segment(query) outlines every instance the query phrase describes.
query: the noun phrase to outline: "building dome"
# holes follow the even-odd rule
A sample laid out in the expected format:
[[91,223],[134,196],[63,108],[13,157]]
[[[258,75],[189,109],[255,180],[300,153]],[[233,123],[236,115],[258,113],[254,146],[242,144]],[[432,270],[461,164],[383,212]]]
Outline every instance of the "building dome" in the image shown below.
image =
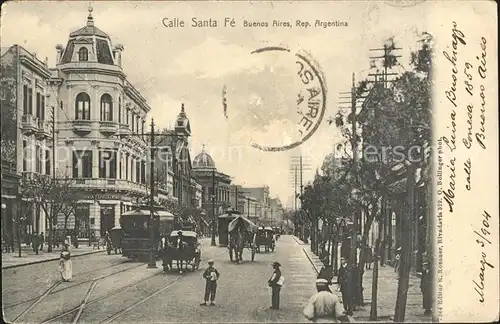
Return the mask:
[[63,64],[73,62],[95,62],[110,65],[120,64],[119,53],[123,50],[123,46],[117,45],[117,49],[113,49],[109,35],[104,32],[95,26],[92,14],[92,7],[89,7],[89,12],[85,26],[71,33],[70,33],[68,42],[66,48],[58,48],[58,57],[60,54],[60,59],[59,63]]
[[193,168],[214,168],[215,170],[215,164],[213,160],[209,154],[205,152],[205,150],[204,145],[202,151],[202,152],[195,157],[193,161]]

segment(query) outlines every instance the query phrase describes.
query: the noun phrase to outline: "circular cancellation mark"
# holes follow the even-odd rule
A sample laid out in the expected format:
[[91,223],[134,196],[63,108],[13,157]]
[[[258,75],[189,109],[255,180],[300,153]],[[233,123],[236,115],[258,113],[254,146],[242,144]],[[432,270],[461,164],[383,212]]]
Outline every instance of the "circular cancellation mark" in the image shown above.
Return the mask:
[[[299,85],[295,94],[296,98],[294,102],[296,108],[293,120],[295,123],[294,130],[294,134],[291,141],[282,145],[264,145],[251,141],[251,146],[260,150],[270,152],[278,152],[292,149],[300,145],[311,138],[321,123],[326,109],[326,87],[320,68],[306,52],[297,52],[295,56],[296,71],[295,76],[298,80],[292,80]],[[282,52],[284,56],[291,54],[289,49],[282,47],[266,47],[255,50],[250,54],[258,54],[268,52]]]

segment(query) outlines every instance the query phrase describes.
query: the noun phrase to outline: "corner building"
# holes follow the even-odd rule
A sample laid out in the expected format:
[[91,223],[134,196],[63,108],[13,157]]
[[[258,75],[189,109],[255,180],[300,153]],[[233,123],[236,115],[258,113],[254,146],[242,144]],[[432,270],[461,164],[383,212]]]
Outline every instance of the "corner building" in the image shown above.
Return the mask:
[[110,37],[95,26],[91,11],[85,26],[70,34],[66,47],[57,44],[56,68],[51,70],[51,85],[58,94],[57,124],[57,175],[74,178],[74,186],[82,190],[82,198],[77,217],[81,221],[79,236],[83,238],[90,237],[91,231],[98,237],[103,235],[105,231],[119,224],[119,217],[122,212],[132,209],[138,199],[146,196],[146,163],[148,148],[144,132],[148,131],[145,122],[150,107],[143,96],[127,79],[122,67],[122,53],[125,48],[121,45],[113,46]]

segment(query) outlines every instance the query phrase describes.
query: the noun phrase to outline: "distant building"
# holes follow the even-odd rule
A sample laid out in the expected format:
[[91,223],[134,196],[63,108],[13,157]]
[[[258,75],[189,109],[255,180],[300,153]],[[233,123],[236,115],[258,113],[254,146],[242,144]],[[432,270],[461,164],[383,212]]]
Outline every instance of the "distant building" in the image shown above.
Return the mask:
[[197,182],[203,187],[202,196],[202,207],[208,220],[206,222],[211,222],[215,217],[224,213],[224,211],[231,207],[230,194],[230,188],[231,180],[230,176],[216,169],[215,163],[209,154],[205,151],[205,147],[203,145],[202,152],[193,159],[192,175]]
[[55,97],[49,86],[49,79],[51,75],[46,62],[37,58],[36,54],[29,52],[18,44],[7,48],[2,48],[1,59],[1,77],[2,95],[0,100],[2,121],[1,122],[1,168],[2,237],[18,237],[13,224],[18,218],[20,222],[21,241],[25,240],[26,236],[34,232],[43,232],[45,227],[45,217],[39,209],[33,210],[28,203],[22,200],[21,193],[20,180],[22,175],[30,176],[36,173],[52,175],[52,162],[51,146],[52,133],[50,127],[51,113],[49,107]]
[[270,201],[270,219],[272,224],[276,225],[282,222],[283,220],[283,207],[281,202],[279,198],[272,198],[268,201]]
[[230,194],[231,208],[239,211],[246,217],[253,221],[258,221],[261,214],[257,215],[257,210],[261,210],[257,207],[261,207],[260,206],[256,198],[245,194],[244,188],[240,185],[231,185],[230,190]]
[[244,195],[248,197],[252,197],[256,200],[255,213],[255,217],[261,221],[266,222],[269,220],[270,214],[269,188],[267,185],[262,187],[243,187],[242,190]]

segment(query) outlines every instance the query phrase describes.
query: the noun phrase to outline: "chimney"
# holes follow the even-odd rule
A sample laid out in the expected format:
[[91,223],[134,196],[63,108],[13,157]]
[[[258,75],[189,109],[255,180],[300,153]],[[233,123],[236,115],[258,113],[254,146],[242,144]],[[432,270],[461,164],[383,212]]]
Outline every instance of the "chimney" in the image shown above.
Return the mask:
[[56,59],[56,64],[59,64],[61,60],[63,52],[64,52],[64,48],[62,44],[57,44],[56,47],[57,52]]
[[124,47],[122,44],[118,44],[114,46],[113,54],[115,61],[118,66],[122,67],[122,58],[121,54],[124,49]]

